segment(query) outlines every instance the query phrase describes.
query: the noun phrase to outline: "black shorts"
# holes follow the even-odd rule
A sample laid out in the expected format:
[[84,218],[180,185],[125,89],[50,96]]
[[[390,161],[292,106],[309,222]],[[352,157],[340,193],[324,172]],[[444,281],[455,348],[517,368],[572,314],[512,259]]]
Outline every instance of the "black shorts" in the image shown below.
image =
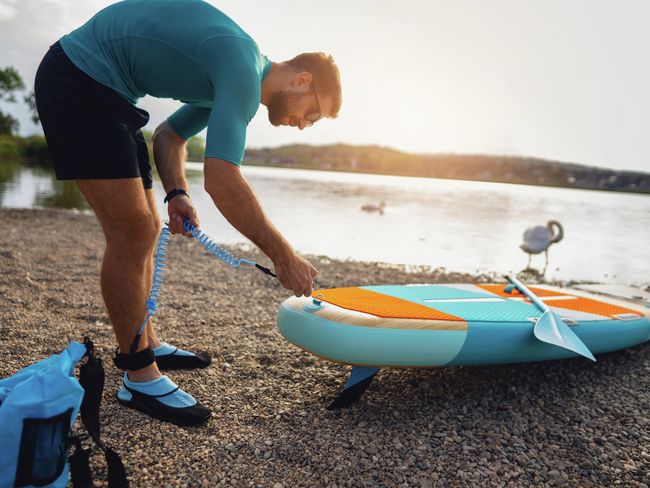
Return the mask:
[[47,52],[38,69],[35,82],[35,94],[38,113],[52,158],[57,179],[61,180],[82,179],[108,179],[141,177],[145,188],[152,188],[152,172],[146,143],[141,128],[149,121],[149,114],[133,105],[114,90],[96,81],[74,65],[57,42]]

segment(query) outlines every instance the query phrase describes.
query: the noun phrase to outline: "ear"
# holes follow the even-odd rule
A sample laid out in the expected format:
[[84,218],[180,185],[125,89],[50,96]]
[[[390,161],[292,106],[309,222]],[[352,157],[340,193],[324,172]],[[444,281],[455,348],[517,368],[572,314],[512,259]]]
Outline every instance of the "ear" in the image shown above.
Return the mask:
[[296,88],[302,86],[302,85],[311,83],[312,79],[312,77],[311,73],[307,72],[301,72],[297,74],[296,74],[293,79],[291,85],[292,83],[292,87]]

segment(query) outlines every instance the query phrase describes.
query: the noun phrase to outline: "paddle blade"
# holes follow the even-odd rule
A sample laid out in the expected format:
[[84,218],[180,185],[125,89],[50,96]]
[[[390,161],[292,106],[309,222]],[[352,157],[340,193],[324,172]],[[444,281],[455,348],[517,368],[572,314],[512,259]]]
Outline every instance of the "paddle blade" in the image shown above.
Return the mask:
[[537,339],[543,342],[564,348],[594,361],[596,360],[592,353],[582,341],[556,314],[551,311],[547,311],[539,318],[534,327],[534,334]]

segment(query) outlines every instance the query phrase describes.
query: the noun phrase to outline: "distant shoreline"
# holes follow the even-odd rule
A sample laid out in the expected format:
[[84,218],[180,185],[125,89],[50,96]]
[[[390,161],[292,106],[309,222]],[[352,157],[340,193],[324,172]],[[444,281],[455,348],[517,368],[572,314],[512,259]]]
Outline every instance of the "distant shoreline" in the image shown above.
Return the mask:
[[[599,191],[621,193],[643,195],[650,195],[650,189],[645,189],[641,190],[637,189],[621,188],[593,188],[526,181],[505,181],[481,179],[459,178],[432,176],[425,176],[401,173],[387,173],[367,170],[349,169],[342,168],[334,169],[328,169],[310,166],[306,165],[302,166],[297,165],[291,166],[281,165],[270,163],[251,162],[245,160],[242,166],[248,166],[283,169],[290,169],[314,171],[324,171],[336,173],[347,173],[364,175],[366,174],[384,176],[395,176],[436,179],[443,180],[463,181],[531,186],[591,191]],[[203,161],[189,161],[188,159],[187,163],[202,165]],[[187,168],[194,171],[200,171],[200,168]]]
[[[244,165],[366,174],[487,182],[546,187],[608,191],[623,193],[650,194],[650,173],[616,170],[528,157],[483,155],[477,154],[412,154],[381,146],[357,146],[342,144],[318,146],[294,144],[272,148],[246,149]],[[49,166],[49,154],[44,136],[27,137],[13,136],[0,136],[0,163],[19,160],[40,166]],[[187,150],[189,159],[201,159],[205,149],[204,140],[198,137],[188,139]],[[146,133],[151,160],[153,158],[150,135]]]
[[295,144],[273,148],[247,149],[245,160],[246,164],[268,165],[306,169],[316,169],[378,174],[520,184],[553,187],[589,189],[650,194],[650,173],[623,171],[529,157],[505,156],[492,156],[476,154],[413,154],[375,145],[357,146],[342,144],[315,146]]

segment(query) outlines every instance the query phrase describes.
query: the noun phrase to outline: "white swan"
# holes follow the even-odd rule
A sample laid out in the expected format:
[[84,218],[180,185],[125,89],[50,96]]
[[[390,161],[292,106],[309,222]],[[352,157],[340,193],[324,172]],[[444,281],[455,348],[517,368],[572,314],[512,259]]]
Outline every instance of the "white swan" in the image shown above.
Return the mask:
[[558,221],[552,220],[545,226],[537,226],[529,228],[524,232],[523,238],[524,242],[519,246],[522,250],[529,254],[529,258],[527,268],[530,268],[531,259],[533,254],[545,253],[545,266],[542,275],[545,274],[548,264],[548,249],[552,243],[556,243],[562,240],[564,236],[563,227]]

